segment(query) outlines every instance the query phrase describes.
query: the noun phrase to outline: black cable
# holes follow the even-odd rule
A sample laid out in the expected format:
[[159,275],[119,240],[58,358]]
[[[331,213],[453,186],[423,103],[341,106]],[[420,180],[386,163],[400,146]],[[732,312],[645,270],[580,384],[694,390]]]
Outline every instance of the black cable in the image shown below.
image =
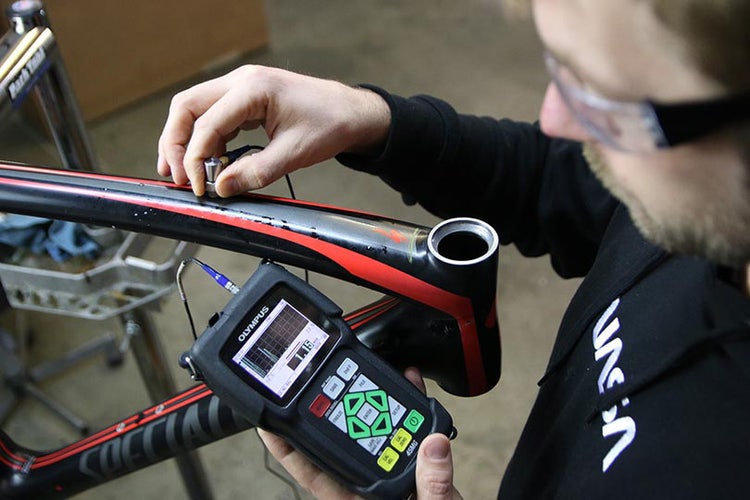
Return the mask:
[[291,199],[295,200],[297,199],[292,185],[291,178],[289,174],[285,174],[285,177],[290,194]]
[[253,145],[245,145],[236,149],[226,152],[221,156],[226,158],[226,162],[225,166],[229,165],[247,153],[254,150],[261,151],[265,148],[263,146]]
[[193,318],[189,307],[185,290],[182,284],[182,274],[188,264],[193,263],[198,265],[220,285],[231,294],[237,294],[241,288],[225,276],[206,264],[199,260],[191,257],[182,261],[179,266],[176,275],[177,287],[186,312],[194,340],[197,340],[197,334]]

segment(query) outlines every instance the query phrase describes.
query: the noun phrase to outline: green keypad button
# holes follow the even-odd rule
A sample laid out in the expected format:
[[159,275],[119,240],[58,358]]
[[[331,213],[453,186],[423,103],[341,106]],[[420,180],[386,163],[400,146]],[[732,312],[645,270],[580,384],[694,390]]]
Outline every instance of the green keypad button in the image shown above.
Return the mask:
[[[347,432],[352,439],[358,439],[390,435],[393,430],[387,395],[383,390],[378,389],[369,391],[349,393],[344,396],[343,403],[347,426]],[[369,415],[357,415],[360,410],[368,409]],[[376,414],[372,415],[373,410]]]
[[368,426],[357,417],[351,417],[347,419],[347,424],[348,432],[349,436],[353,439],[357,439],[368,438],[371,436],[371,431],[369,426]]
[[365,393],[348,393],[343,399],[345,414],[348,416],[355,415],[363,405],[365,401]]
[[424,416],[416,410],[411,410],[404,421],[403,426],[414,434],[418,431],[424,421]]
[[366,393],[366,397],[367,401],[371,404],[380,412],[385,412],[389,411],[388,404],[387,396],[384,390],[378,390],[376,391],[370,391]]
[[371,427],[371,431],[373,436],[377,436],[390,435],[393,429],[392,428],[390,416],[388,413],[381,413],[374,421]]

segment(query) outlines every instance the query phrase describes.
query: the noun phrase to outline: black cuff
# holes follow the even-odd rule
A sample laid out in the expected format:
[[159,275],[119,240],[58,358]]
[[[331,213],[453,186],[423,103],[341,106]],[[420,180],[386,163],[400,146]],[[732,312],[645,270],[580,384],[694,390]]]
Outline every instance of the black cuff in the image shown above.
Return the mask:
[[336,159],[346,167],[386,177],[392,171],[396,172],[402,169],[430,165],[441,153],[441,147],[446,135],[446,116],[454,113],[448,105],[437,99],[426,96],[418,96],[407,98],[391,94],[378,87],[367,84],[360,87],[373,91],[383,98],[389,107],[391,114],[391,123],[389,132],[382,151],[378,154],[367,155],[347,153],[338,154]]

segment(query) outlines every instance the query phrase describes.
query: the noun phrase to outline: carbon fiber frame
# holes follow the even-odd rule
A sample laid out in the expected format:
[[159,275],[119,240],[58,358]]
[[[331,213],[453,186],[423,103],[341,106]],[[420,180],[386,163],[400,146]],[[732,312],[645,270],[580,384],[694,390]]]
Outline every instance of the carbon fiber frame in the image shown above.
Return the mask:
[[[166,237],[265,258],[314,271],[383,292],[389,296],[346,316],[359,338],[398,367],[416,366],[448,392],[465,397],[482,394],[495,385],[500,375],[500,340],[495,308],[497,256],[460,266],[428,249],[429,228],[371,214],[313,203],[250,194],[232,199],[198,199],[186,188],[163,182],[0,162],[0,211],[76,221]],[[66,447],[46,452],[24,449],[0,432],[0,498],[62,498],[248,428],[247,424],[201,384]]]

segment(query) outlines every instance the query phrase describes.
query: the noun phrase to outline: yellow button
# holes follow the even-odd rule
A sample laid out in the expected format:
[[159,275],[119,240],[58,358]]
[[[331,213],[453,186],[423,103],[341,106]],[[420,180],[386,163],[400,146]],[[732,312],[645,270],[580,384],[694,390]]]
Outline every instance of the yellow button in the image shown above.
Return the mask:
[[392,470],[399,458],[399,455],[396,451],[389,447],[386,447],[377,462],[380,467],[387,472],[389,472]]
[[412,435],[404,429],[400,428],[394,436],[391,441],[391,445],[397,450],[401,452],[405,451],[408,445],[412,439]]

